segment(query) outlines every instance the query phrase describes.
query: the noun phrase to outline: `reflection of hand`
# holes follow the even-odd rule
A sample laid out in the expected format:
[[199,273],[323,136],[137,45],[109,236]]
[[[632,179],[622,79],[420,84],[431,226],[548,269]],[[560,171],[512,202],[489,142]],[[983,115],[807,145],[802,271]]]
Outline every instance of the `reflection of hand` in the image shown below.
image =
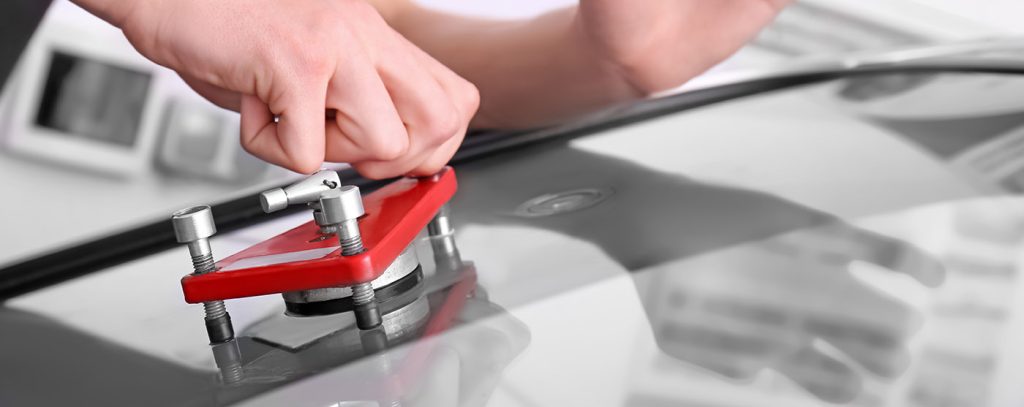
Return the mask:
[[[266,354],[257,357],[258,363],[265,363],[275,377],[291,372],[306,373],[319,372],[315,377],[294,383],[291,391],[264,398],[263,403],[269,405],[290,405],[319,406],[361,401],[383,405],[430,406],[473,406],[485,404],[501,379],[504,369],[530,342],[530,332],[524,324],[481,295],[481,290],[471,282],[464,286],[456,286],[443,295],[424,298],[423,305],[430,303],[430,315],[422,338],[419,322],[403,327],[399,324],[389,335],[383,329],[357,331],[354,326],[329,337],[321,344],[312,345],[321,349],[306,348],[295,354],[291,351],[269,352],[279,356],[268,358]],[[416,337],[405,343],[388,345],[389,336],[406,328]],[[346,350],[363,353],[357,360],[351,360],[351,355],[335,355]],[[422,308],[396,318],[415,318]],[[294,366],[290,363],[296,356],[309,362]],[[330,358],[339,356],[345,364],[336,367]],[[305,394],[301,401],[293,399],[296,393]],[[475,294],[470,294],[466,288],[474,288]],[[247,373],[252,371],[252,365],[247,365]]]
[[406,404],[418,406],[476,406],[485,404],[501,379],[505,368],[529,343],[530,335],[526,326],[496,305],[480,298],[468,298],[458,318],[461,324],[441,335],[427,373],[419,376],[424,380],[410,389]]
[[[392,397],[393,401],[401,399],[402,405],[415,406],[473,406],[484,405],[496,388],[507,365],[524,350],[529,342],[529,332],[524,325],[495,304],[479,296],[467,297],[455,321],[458,325],[435,336],[428,337],[408,345],[410,353],[398,352],[393,354],[402,355],[388,364],[395,367],[394,371],[408,373]],[[418,358],[409,355],[428,355],[426,367],[411,371],[403,370],[403,364]],[[389,352],[378,357],[391,358]]]
[[900,301],[879,293],[855,279],[847,269],[852,261],[864,261],[909,275],[926,285],[935,286],[943,280],[944,272],[940,264],[914,246],[840,223],[785,234],[772,238],[710,253],[634,274],[660,347],[667,354],[735,379],[749,378],[766,368],[777,370],[823,400],[834,402],[848,401],[860,393],[862,380],[850,361],[881,377],[891,377],[905,370],[909,358],[903,344],[918,324],[917,315]]

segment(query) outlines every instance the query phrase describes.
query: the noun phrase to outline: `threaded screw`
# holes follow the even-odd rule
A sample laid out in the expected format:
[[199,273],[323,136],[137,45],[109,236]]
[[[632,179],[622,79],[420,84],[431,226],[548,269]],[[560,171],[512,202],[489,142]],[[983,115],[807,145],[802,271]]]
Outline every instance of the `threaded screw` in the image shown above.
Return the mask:
[[218,368],[220,377],[222,382],[227,385],[234,385],[243,381],[245,374],[240,351],[237,341],[230,341],[225,343],[215,344],[212,347],[213,354],[215,363]]
[[[178,243],[187,243],[194,270],[194,274],[198,275],[216,272],[215,264],[208,238],[216,233],[212,212],[209,206],[196,206],[177,211],[172,216],[172,223]],[[205,322],[210,342],[214,344],[226,342],[235,339],[230,317],[223,301],[209,301],[203,303],[205,314]]]
[[[325,223],[337,225],[337,232],[342,256],[352,256],[365,252],[357,219],[365,213],[358,187],[352,186],[343,186],[323,193],[320,198],[320,204]],[[361,329],[372,329],[380,326],[383,321],[378,308],[372,283],[366,282],[352,286],[352,296],[357,326]]]

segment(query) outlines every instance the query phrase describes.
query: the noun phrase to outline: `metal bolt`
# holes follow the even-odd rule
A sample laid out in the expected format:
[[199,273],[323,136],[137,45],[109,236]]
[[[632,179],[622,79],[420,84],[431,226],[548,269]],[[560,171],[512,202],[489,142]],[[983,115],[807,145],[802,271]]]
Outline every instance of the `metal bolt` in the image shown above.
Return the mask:
[[444,204],[439,210],[432,219],[428,225],[428,232],[430,236],[439,236],[454,234],[454,229],[451,224],[450,219],[450,208],[448,204]]
[[312,210],[314,220],[319,227],[321,234],[325,236],[336,233],[334,226],[324,222],[322,213],[319,207],[318,198],[324,192],[336,188],[340,185],[340,178],[337,172],[330,170],[322,170],[294,184],[284,188],[276,188],[262,192],[259,197],[261,206],[265,213],[270,213],[282,210],[293,204],[307,203]]
[[315,223],[319,226],[321,234],[325,236],[335,234],[337,231],[337,225],[332,224],[328,224],[324,218],[323,213],[320,207],[319,201],[315,202],[311,202],[307,204],[312,211]]
[[[184,209],[173,213],[171,218],[177,241],[178,243],[186,243],[191,256],[195,274],[204,274],[216,271],[215,264],[208,238],[217,233],[210,206],[197,206]],[[220,343],[232,340],[234,335],[230,317],[222,301],[209,301],[203,303],[205,314],[205,321],[208,334],[211,343]]]
[[340,184],[340,179],[336,171],[329,170],[322,170],[299,182],[284,188],[277,188],[260,193],[260,204],[265,213],[270,213],[285,209],[288,205],[316,202],[320,195],[325,192],[337,188]]
[[232,385],[237,384],[243,381],[245,374],[240,351],[237,341],[232,340],[227,342],[213,345],[212,349],[215,363],[218,368],[221,382],[227,385]]
[[[337,230],[342,256],[350,256],[362,253],[364,249],[358,224],[358,218],[365,213],[359,188],[355,186],[342,186],[342,187],[322,193],[319,200],[325,223],[337,225]],[[361,329],[371,329],[381,325],[382,319],[376,302],[374,290],[370,281],[352,286],[352,296],[357,326]]]
[[442,206],[433,219],[428,223],[427,227],[436,266],[438,271],[457,271],[461,268],[463,263],[459,252],[455,243],[454,234],[454,229],[451,224],[449,204]]

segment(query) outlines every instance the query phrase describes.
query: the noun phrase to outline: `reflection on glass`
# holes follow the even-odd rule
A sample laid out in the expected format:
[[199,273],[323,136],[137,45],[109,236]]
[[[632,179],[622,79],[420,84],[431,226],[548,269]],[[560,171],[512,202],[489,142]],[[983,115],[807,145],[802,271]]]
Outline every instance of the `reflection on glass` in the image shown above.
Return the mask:
[[[526,150],[511,157],[518,165],[505,167],[499,163],[484,163],[459,179],[464,188],[487,192],[456,196],[457,213],[464,222],[505,223],[543,228],[590,242],[626,269],[633,272],[658,345],[665,354],[733,379],[748,380],[767,368],[782,373],[822,400],[844,403],[862,395],[864,369],[876,376],[893,377],[906,370],[909,356],[904,344],[920,319],[910,307],[861,283],[846,268],[852,260],[868,262],[903,272],[931,287],[942,282],[943,270],[937,261],[912,245],[842,223],[832,216],[768,194],[706,183],[655,170],[623,159],[570,148],[549,146]],[[543,204],[550,202],[565,203],[553,210]],[[613,191],[604,195],[580,191]]]
[[[989,405],[1002,364],[1013,362],[1001,360],[1020,267],[1018,261],[1024,229],[1024,204],[1018,200],[994,200],[946,205],[884,218],[897,225],[911,218],[929,226],[912,228],[908,234],[924,241],[944,237],[932,245],[933,256],[913,245],[842,223],[805,229],[653,267],[633,275],[659,347],[669,357],[732,381],[749,383],[771,370],[823,401],[864,406],[938,406]],[[865,262],[912,278],[926,288],[927,301],[914,303],[884,291],[853,271]],[[769,394],[779,391],[760,383],[760,391]],[[649,400],[653,396],[639,393],[633,400]],[[659,368],[663,374],[671,374],[671,369]]]
[[934,75],[916,74],[892,74],[863,77],[856,77],[843,81],[837,96],[843,99],[856,102],[863,102],[890,97],[911,91],[927,84],[938,78]]
[[[241,340],[273,344],[277,349],[243,352],[243,378],[233,383],[221,381],[226,387],[243,388],[252,393],[260,392],[260,386],[276,382],[287,382],[321,373],[317,380],[331,384],[329,391],[316,387],[324,399],[322,405],[362,403],[390,406],[481,405],[486,403],[502,378],[503,368],[523,350],[529,341],[529,332],[524,325],[488,299],[486,294],[476,283],[476,271],[472,263],[462,261],[456,250],[438,252],[438,239],[428,238],[420,243],[432,246],[436,259],[452,256],[438,262],[434,272],[417,283],[415,287],[381,300],[383,325],[370,331],[358,330],[350,314],[346,313],[325,317],[298,318],[274,315],[246,330]],[[229,377],[232,372],[221,367],[220,378]],[[295,335],[307,337],[304,341],[296,342]],[[323,330],[320,322],[326,322],[331,329]],[[311,399],[302,402],[318,405]],[[451,238],[450,233],[440,238]],[[226,388],[221,391],[237,391]]]
[[943,260],[949,270],[950,284],[937,292],[930,308],[932,335],[923,343],[918,374],[910,385],[908,405],[921,406],[985,405],[993,402],[991,396],[1001,364],[1010,362],[1001,357],[1003,340],[1012,323],[1010,319],[1020,275],[1019,254],[1024,233],[1024,207],[1019,199],[995,199],[961,204],[951,210],[951,239],[943,254]]
[[[381,328],[370,331],[358,330],[351,312],[312,318],[287,317],[280,308],[241,330],[234,341],[209,346],[210,365],[195,365],[148,355],[31,312],[0,306],[0,326],[19,335],[0,335],[0,358],[11,375],[0,381],[0,399],[6,405],[67,405],[86,400],[89,405],[202,406],[231,405],[252,401],[257,405],[320,406],[357,404],[419,406],[479,405],[486,404],[503,377],[504,368],[528,346],[531,334],[524,324],[492,302],[478,284],[474,264],[461,260],[453,249],[441,264],[458,268],[427,267],[422,279],[387,296],[377,294],[384,320]],[[423,239],[417,243],[424,252],[434,242]]]
[[978,179],[996,189],[1017,192],[1024,191],[1024,120],[1024,106],[1019,95],[1024,88],[1024,77],[1016,75],[902,73],[898,74],[857,77],[839,81],[829,99],[841,108],[914,143],[934,155],[949,162],[951,166],[971,180]]
[[150,82],[150,74],[54,51],[36,119],[37,124],[63,133],[96,141],[129,147],[135,143]]
[[908,306],[873,289],[853,277],[847,266],[854,261],[869,262],[907,274],[933,286],[942,280],[942,268],[934,259],[913,246],[841,223],[791,232],[769,239],[707,254],[640,273],[636,277],[649,292],[642,294],[659,346],[668,354],[733,379],[750,378],[765,369],[774,369],[821,399],[830,402],[847,402],[856,398],[862,390],[862,374],[858,367],[881,377],[894,377],[906,370],[909,357],[904,343],[920,319]]

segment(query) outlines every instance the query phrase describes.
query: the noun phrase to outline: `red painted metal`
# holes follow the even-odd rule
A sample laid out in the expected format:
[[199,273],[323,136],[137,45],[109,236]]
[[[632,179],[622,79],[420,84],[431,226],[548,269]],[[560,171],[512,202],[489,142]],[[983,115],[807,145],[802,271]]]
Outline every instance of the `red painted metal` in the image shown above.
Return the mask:
[[398,180],[364,197],[365,216],[360,219],[360,229],[366,251],[360,255],[341,257],[337,238],[321,240],[318,226],[311,221],[217,262],[219,272],[200,275],[187,275],[181,281],[186,302],[193,303],[329,287],[347,286],[370,281],[380,276],[428,223],[441,207],[450,200],[457,188],[454,169],[446,168],[434,177]]
[[[460,313],[465,309],[465,305],[470,295],[477,285],[477,275],[475,266],[471,263],[466,263],[460,271],[460,279],[451,287],[440,308],[426,325],[422,338],[427,338],[440,334],[453,326]],[[430,359],[433,354],[438,343],[436,340],[416,341],[399,368],[399,378],[403,379],[400,387],[407,388],[423,378],[422,372],[427,371]]]

